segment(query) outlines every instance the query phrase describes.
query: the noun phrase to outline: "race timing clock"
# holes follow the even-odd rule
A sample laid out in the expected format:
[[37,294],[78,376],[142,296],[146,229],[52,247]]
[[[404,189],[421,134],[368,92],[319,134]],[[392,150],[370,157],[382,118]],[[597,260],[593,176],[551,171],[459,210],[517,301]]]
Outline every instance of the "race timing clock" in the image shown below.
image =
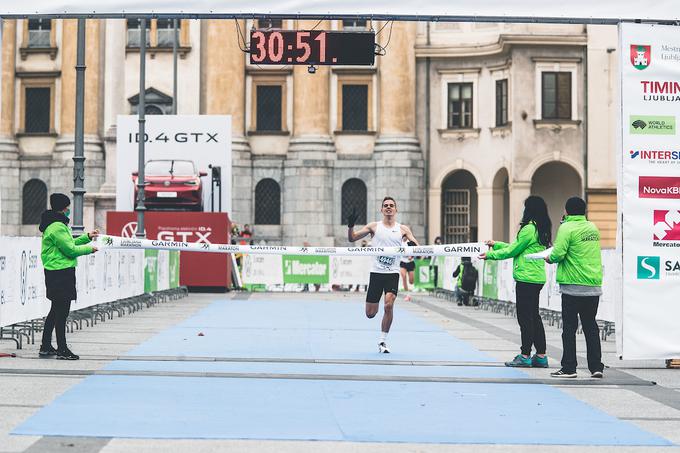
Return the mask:
[[250,63],[260,65],[373,65],[375,58],[375,32],[353,32],[310,30],[305,31],[273,30],[252,30],[250,37]]

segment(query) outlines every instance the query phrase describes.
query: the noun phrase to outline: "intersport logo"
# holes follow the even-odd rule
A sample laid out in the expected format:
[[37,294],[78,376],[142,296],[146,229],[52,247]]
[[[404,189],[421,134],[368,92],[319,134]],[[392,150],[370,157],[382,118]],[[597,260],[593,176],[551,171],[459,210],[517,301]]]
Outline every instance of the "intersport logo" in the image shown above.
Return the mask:
[[680,177],[641,176],[639,178],[639,198],[664,199],[680,199]]
[[680,241],[680,211],[676,210],[654,210],[653,217],[654,226],[653,227],[653,235],[655,241]]
[[680,151],[676,150],[630,150],[629,155],[630,159],[640,162],[647,161],[645,162],[665,164],[669,163],[673,164],[680,163]]

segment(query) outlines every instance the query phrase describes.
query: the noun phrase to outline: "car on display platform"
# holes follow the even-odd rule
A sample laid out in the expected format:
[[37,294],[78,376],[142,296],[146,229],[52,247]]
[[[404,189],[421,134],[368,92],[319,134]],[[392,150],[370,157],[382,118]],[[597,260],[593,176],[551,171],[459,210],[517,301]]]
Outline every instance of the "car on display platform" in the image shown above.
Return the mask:
[[[147,161],[144,168],[145,174],[145,207],[150,210],[178,210],[203,211],[203,184],[201,178],[207,176],[207,172],[197,171],[195,164],[192,160],[167,159],[169,160],[151,160]],[[134,186],[134,201],[138,195],[137,183],[138,177],[138,172],[132,172],[132,179]]]

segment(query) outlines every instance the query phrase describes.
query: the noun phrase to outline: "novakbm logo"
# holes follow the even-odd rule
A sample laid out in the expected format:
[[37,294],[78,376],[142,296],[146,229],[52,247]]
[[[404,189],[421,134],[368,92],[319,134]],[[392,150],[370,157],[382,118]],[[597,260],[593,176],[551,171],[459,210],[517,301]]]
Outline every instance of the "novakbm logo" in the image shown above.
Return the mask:
[[652,280],[650,279],[658,280],[660,277],[660,256],[638,256],[637,265],[637,279]]

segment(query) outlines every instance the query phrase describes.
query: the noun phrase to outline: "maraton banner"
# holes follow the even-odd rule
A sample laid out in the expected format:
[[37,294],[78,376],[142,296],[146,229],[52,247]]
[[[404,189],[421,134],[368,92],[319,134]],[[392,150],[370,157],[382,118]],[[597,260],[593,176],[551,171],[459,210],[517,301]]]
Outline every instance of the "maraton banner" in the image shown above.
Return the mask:
[[680,356],[680,329],[676,326],[680,315],[679,297],[680,289],[680,155],[677,126],[680,103],[680,28],[673,26],[626,24],[620,25],[621,111],[621,146],[619,154],[620,173],[618,192],[621,223],[623,285],[621,295],[622,303],[616,322],[618,353],[624,359],[666,359]]
[[397,247],[303,247],[281,246],[250,245],[214,244],[208,242],[192,243],[170,240],[128,238],[106,235],[98,237],[98,246],[102,248],[121,249],[172,250],[217,253],[235,253],[273,255],[347,256],[471,256],[478,256],[487,246],[479,242],[473,243],[421,246]]

